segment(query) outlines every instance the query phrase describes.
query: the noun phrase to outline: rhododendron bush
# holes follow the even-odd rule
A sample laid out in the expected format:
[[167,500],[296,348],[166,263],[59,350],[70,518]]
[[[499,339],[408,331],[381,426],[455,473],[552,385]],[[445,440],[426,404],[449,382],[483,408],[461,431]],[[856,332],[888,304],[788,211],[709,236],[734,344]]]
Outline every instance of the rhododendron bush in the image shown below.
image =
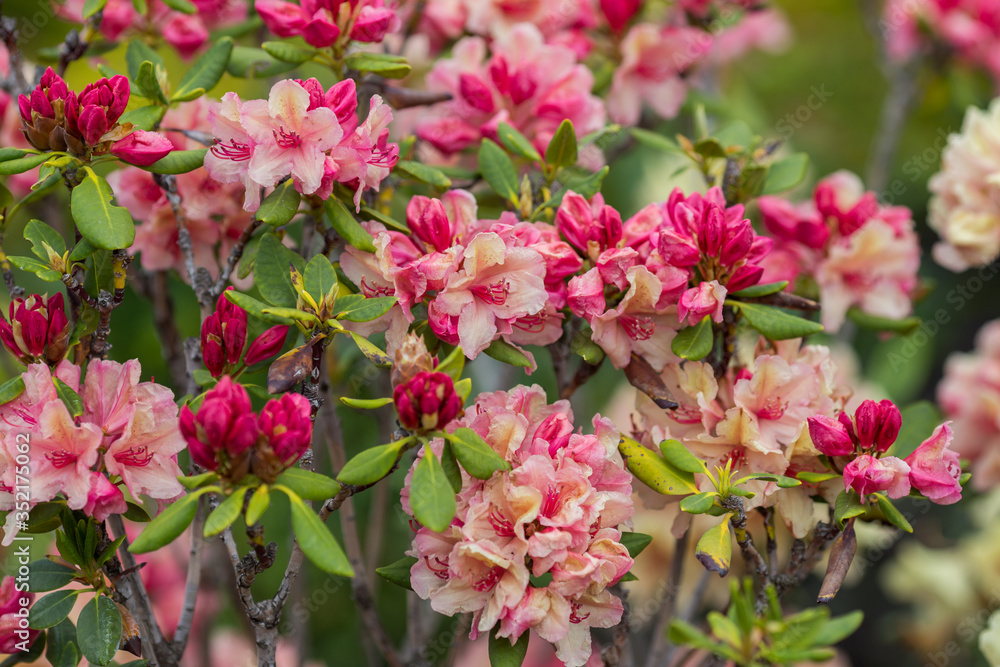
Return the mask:
[[[989,99],[999,68],[1000,11],[989,2],[868,2],[836,14],[811,43],[819,9],[741,0],[226,0],[44,0],[41,13],[4,2],[0,25],[0,262],[7,297],[0,316],[0,505],[6,568],[0,588],[0,649],[9,665],[228,665],[549,666],[787,665],[898,659],[900,638],[939,664],[932,633],[886,632],[897,619],[877,617],[893,598],[929,608],[965,609],[907,590],[945,571],[925,554],[986,540],[1000,466],[1000,332],[991,282],[1000,250],[1000,103]],[[881,73],[796,88],[792,114],[774,107],[768,95],[810,65],[819,77],[863,64],[851,46],[868,25]],[[1000,625],[985,615],[970,634],[997,665]],[[995,577],[968,578],[961,591],[995,600]],[[887,545],[912,533],[895,561]]]

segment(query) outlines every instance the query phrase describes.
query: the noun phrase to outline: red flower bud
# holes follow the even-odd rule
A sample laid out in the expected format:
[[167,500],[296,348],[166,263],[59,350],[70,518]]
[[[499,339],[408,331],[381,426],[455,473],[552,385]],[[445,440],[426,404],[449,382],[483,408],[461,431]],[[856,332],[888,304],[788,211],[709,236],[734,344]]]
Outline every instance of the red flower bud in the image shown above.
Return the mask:
[[641,5],[641,0],[600,0],[600,7],[613,31],[620,32],[628,23],[638,10]]
[[879,403],[871,400],[865,400],[855,413],[855,420],[859,444],[864,450],[874,447],[880,452],[885,452],[895,441],[901,426],[901,416],[897,407],[890,401],[884,400]]
[[838,420],[818,415],[807,419],[810,436],[816,449],[827,456],[846,456],[854,453],[854,443],[846,427]]
[[193,459],[196,463],[210,470],[224,469],[228,471],[233,461],[254,445],[258,435],[256,415],[252,411],[249,395],[243,387],[235,382],[228,376],[224,376],[216,386],[207,392],[196,416],[187,405],[180,410],[180,430],[187,443]]
[[65,357],[71,332],[70,324],[64,312],[64,299],[62,293],[57,293],[50,297],[33,295],[27,299],[19,298],[13,300],[9,307],[10,323],[0,318],[0,339],[12,354],[26,365],[38,361],[43,361],[51,365],[57,364]]
[[396,20],[396,15],[390,8],[367,5],[362,8],[351,32],[351,39],[361,42],[372,43],[381,42]]
[[247,314],[245,310],[229,301],[224,294],[234,288],[230,286],[218,298],[215,312],[206,318],[202,326],[201,339],[203,358],[206,366],[214,378],[218,377],[238,363],[246,345],[247,333]]
[[286,339],[289,327],[284,325],[277,325],[265,331],[253,341],[248,349],[244,360],[246,365],[250,366],[273,356],[277,354],[282,348]]
[[462,410],[462,399],[454,392],[454,383],[449,375],[439,372],[421,372],[408,381],[395,387],[393,396],[400,423],[409,430],[428,431],[442,428],[458,415]]
[[285,394],[281,398],[269,401],[262,410],[258,422],[260,432],[267,440],[272,451],[286,468],[296,462],[311,444],[312,432],[311,407],[309,401],[300,394]]
[[149,166],[166,156],[174,149],[173,144],[162,134],[140,130],[135,131],[111,145],[110,152],[120,159],[130,164],[138,166]]

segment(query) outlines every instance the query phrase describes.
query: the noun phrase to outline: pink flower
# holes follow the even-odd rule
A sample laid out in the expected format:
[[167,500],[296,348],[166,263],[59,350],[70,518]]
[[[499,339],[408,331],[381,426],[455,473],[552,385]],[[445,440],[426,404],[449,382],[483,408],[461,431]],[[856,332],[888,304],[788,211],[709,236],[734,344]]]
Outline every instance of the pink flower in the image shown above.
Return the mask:
[[464,250],[461,269],[449,278],[446,287],[434,300],[444,313],[458,317],[458,335],[465,354],[471,359],[483,351],[498,334],[510,334],[512,321],[524,316],[536,314],[544,308],[547,298],[544,286],[544,264],[537,252],[528,248],[510,247],[494,232],[478,234]]
[[910,467],[910,484],[923,495],[938,504],[952,504],[961,499],[962,488],[959,482],[962,472],[959,460],[959,454],[949,448],[952,438],[952,430],[948,422],[937,427],[931,436],[904,460]]
[[693,326],[701,321],[705,316],[710,315],[715,323],[722,322],[722,313],[726,295],[726,288],[720,285],[717,280],[699,283],[697,287],[690,288],[683,293],[678,304],[678,318],[682,323],[686,318],[688,326]]
[[807,418],[810,436],[815,447],[823,454],[830,457],[851,455],[855,450],[855,446],[847,427],[841,421],[822,415]]
[[171,142],[162,134],[135,129],[132,133],[112,144],[110,152],[117,157],[127,163],[139,166],[149,166],[169,154],[174,148]]
[[307,398],[300,394],[285,394],[279,399],[271,399],[261,411],[258,424],[261,435],[266,439],[272,452],[276,455],[279,462],[286,468],[294,464],[311,445],[312,431],[311,407]]
[[628,23],[641,7],[641,0],[600,0],[600,7],[612,30],[619,33]]
[[567,301],[571,312],[585,319],[589,322],[595,317],[605,312],[606,304],[604,293],[605,284],[597,268],[593,268],[582,275],[571,278],[568,284],[568,294]]
[[862,454],[845,466],[843,473],[845,488],[853,488],[861,497],[878,492],[887,492],[888,496],[894,499],[903,497],[909,493],[911,485],[909,478],[910,466],[899,458],[890,456],[879,459],[867,454]]
[[242,455],[257,442],[258,431],[257,417],[252,410],[249,395],[242,386],[232,381],[229,376],[223,376],[217,385],[207,392],[196,416],[186,404],[180,411],[180,431],[186,441],[193,460],[199,465],[210,470],[221,469],[226,472],[232,467],[238,466]]
[[128,508],[123,494],[119,487],[111,483],[105,475],[99,472],[91,472],[91,485],[83,511],[86,515],[94,517],[98,522],[104,522],[111,514],[124,514]]
[[7,654],[14,654],[26,651],[34,643],[41,631],[28,629],[27,620],[29,610],[36,594],[20,590],[14,576],[6,576],[0,583],[0,653]]
[[204,23],[198,16],[185,14],[178,12],[172,15],[162,27],[163,39],[176,48],[183,58],[191,58],[209,38],[209,33]]
[[631,27],[621,44],[622,60],[615,72],[608,98],[609,115],[614,122],[632,126],[638,122],[644,102],[663,118],[672,118],[676,116],[686,96],[687,85],[682,77],[709,51],[712,44],[712,34],[693,28],[676,26],[662,27],[645,22]]
[[396,386],[393,393],[394,401],[401,424],[406,428],[412,430],[430,431],[443,428],[462,411],[462,400],[455,392],[452,378],[445,373],[424,371],[417,374],[405,383]]
[[266,185],[254,179],[249,172],[249,163],[252,153],[253,143],[241,121],[243,104],[236,92],[226,92],[219,104],[210,105],[208,115],[212,133],[217,140],[205,157],[205,167],[210,177],[221,183],[242,183],[246,190],[244,209],[251,212],[256,211],[260,203],[260,189]]
[[567,241],[584,256],[595,260],[604,251],[617,247],[623,238],[623,228],[620,214],[613,208],[604,204],[603,196],[596,195],[591,202],[570,190],[564,197],[555,215],[555,226]]
[[0,315],[0,339],[7,348],[18,360],[27,365],[37,360],[56,365],[66,356],[71,330],[70,324],[64,312],[64,298],[60,291],[50,297],[45,297],[35,294],[26,299],[18,297],[12,300],[9,307],[9,322]]

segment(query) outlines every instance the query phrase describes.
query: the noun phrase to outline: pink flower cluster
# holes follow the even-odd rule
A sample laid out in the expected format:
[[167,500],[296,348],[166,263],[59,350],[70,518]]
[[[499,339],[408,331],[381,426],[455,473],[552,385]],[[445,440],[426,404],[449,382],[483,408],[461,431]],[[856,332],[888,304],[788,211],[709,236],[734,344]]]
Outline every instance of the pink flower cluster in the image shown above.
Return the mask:
[[9,352],[25,365],[39,361],[53,365],[58,364],[67,354],[72,330],[64,308],[64,297],[60,291],[50,297],[35,294],[27,298],[13,298],[9,306],[9,322],[0,315],[0,339]]
[[[509,392],[483,393],[454,425],[472,428],[513,467],[482,482],[464,473],[456,517],[443,534],[419,527],[410,554],[419,559],[410,572],[413,590],[441,614],[474,613],[471,638],[487,633],[499,623],[498,635],[513,642],[529,629],[556,646],[558,658],[571,667],[583,666],[591,656],[590,627],[611,627],[621,619],[623,603],[607,589],[630,570],[633,561],[621,541],[621,528],[633,515],[631,479],[617,451],[619,433],[609,420],[594,416],[594,436],[574,432],[572,412],[566,400],[549,405],[541,387],[518,387]],[[411,471],[403,491],[403,507],[410,513]],[[440,452],[444,442],[439,439],[430,445]],[[551,578],[545,585],[537,579],[550,574]]]
[[1000,320],[994,320],[984,325],[977,334],[975,349],[969,353],[955,353],[949,356],[945,365],[944,376],[937,389],[938,403],[948,418],[954,421],[954,449],[961,457],[971,461],[971,484],[976,490],[985,491],[994,488],[1000,480]]
[[[170,389],[152,382],[139,382],[141,367],[136,359],[123,363],[93,359],[88,365],[85,380],[81,386],[81,368],[63,360],[52,372],[46,364],[31,364],[22,376],[26,388],[15,400],[0,406],[0,480],[3,509],[13,509],[15,480],[23,463],[23,444],[28,443],[30,498],[32,504],[51,500],[62,492],[70,509],[81,510],[101,521],[111,514],[126,512],[125,499],[119,485],[123,483],[134,499],[144,494],[159,500],[171,500],[184,491],[176,478],[181,473],[175,458],[185,445],[178,429],[178,411]],[[74,417],[58,394],[54,379],[60,380],[81,397],[83,413]],[[9,514],[3,544],[9,545],[17,531],[14,511]]]
[[254,412],[246,388],[224,375],[217,385],[207,392],[196,414],[186,404],[180,412],[180,431],[187,443],[193,462],[209,470],[216,470],[233,481],[239,481],[249,472],[266,481],[270,481],[298,460],[311,444],[312,432],[311,407],[309,401],[300,394],[285,394],[279,399],[271,399],[258,414]]
[[210,106],[209,119],[216,142],[204,159],[209,176],[222,183],[242,183],[246,189],[244,208],[253,213],[259,206],[261,189],[272,187],[289,175],[300,193],[326,199],[337,181],[355,190],[355,203],[359,208],[362,191],[367,188],[377,190],[398,159],[398,145],[388,143],[388,126],[393,116],[377,94],[371,97],[369,114],[363,123],[358,123],[356,87],[353,80],[347,79],[324,91],[317,79],[299,80],[284,79],[274,85],[267,100],[242,101],[236,92],[225,93],[220,103]]
[[490,54],[487,41],[480,37],[464,37],[455,45],[450,58],[438,60],[427,77],[428,90],[452,94],[452,100],[432,106],[417,123],[416,135],[444,154],[451,155],[479,142],[482,137],[495,138],[498,124],[507,123],[519,130],[543,153],[561,122],[571,120],[579,137],[604,127],[605,114],[602,102],[590,92],[594,82],[593,73],[585,66],[577,62],[577,56],[571,48],[556,44],[546,44],[541,33],[533,24],[516,24],[502,39],[494,40]]
[[883,19],[880,25],[886,38],[888,51],[891,57],[901,60],[907,59],[924,50],[929,50],[928,36],[940,42],[963,62],[986,69],[1000,86],[1000,56],[995,45],[1000,36],[1000,7],[992,0],[890,0],[885,6]]
[[[243,189],[239,184],[218,182],[204,169],[199,168],[176,176],[177,193],[181,198],[180,209],[192,240],[192,248],[196,265],[207,269],[213,277],[217,276],[242,231],[250,223],[252,216],[238,204]],[[142,266],[149,271],[162,271],[175,268],[184,280],[188,279],[184,258],[178,243],[178,227],[175,214],[165,192],[156,183],[151,173],[141,169],[125,168],[107,175],[119,204],[127,208],[138,223],[132,251],[140,253]],[[178,130],[207,131],[207,106],[203,98],[170,109],[164,116],[163,126]],[[168,132],[167,136],[175,150],[197,149],[204,146],[178,132]]]
[[[669,348],[674,332],[685,323],[694,325],[707,316],[720,323],[726,294],[757,284],[763,271],[759,263],[771,247],[770,240],[756,235],[742,205],[727,207],[720,188],[713,188],[705,195],[695,193],[686,197],[678,187],[665,202],[648,205],[623,224],[618,213],[597,196],[590,202],[573,193],[568,193],[557,211],[555,224],[564,237],[591,262],[593,267],[568,282],[568,302],[571,312],[587,320],[593,330],[593,341],[602,347],[618,369],[628,364],[632,351],[640,354],[658,371],[675,358]],[[618,299],[617,304],[608,306],[607,298]]]
[[371,43],[381,42],[387,33],[398,29],[400,21],[392,7],[387,7],[384,0],[302,0],[301,5],[281,0],[256,0],[254,7],[270,31],[281,37],[301,36],[306,42],[317,48],[331,47],[344,36],[354,41]]
[[[668,364],[660,376],[679,405],[675,410],[662,410],[643,394],[638,395],[637,439],[651,447],[666,439],[677,439],[712,468],[732,462],[732,470],[789,475],[802,471],[826,471],[817,450],[808,443],[807,418],[817,415],[832,416],[842,408],[852,393],[827,347],[816,345],[802,346],[798,339],[767,344],[762,339],[756,350],[746,350],[743,362],[730,368],[721,378],[716,378],[711,364],[691,361]],[[828,484],[779,490],[773,483],[751,482],[746,485],[758,495],[745,501],[748,507],[775,506],[794,536],[803,537],[814,527],[812,495],[824,495],[832,503],[838,491]]]
[[788,281],[791,291],[800,277],[813,279],[818,286],[822,305],[822,323],[827,331],[834,332],[839,329],[849,308],[855,306],[867,314],[900,320],[912,311],[912,294],[918,283],[920,248],[911,213],[906,207],[884,206],[879,203],[874,192],[865,192],[859,177],[842,170],[822,180],[816,186],[812,200],[797,205],[775,196],[759,197],[758,202],[766,228],[775,238],[774,248],[763,261],[765,268],[764,282]]
[[[208,41],[210,31],[239,23],[247,18],[247,3],[237,0],[193,0],[197,12],[188,14],[172,9],[160,0],[148,0],[146,15],[139,15],[132,0],[109,0],[104,7],[100,27],[101,34],[109,41],[115,41],[124,35],[141,34],[154,30],[159,34],[185,58],[190,57]],[[76,23],[83,23],[84,0],[67,0],[55,4],[55,11],[63,19]]]
[[949,448],[953,437],[950,422],[938,426],[933,434],[904,459],[884,455],[896,440],[902,424],[900,411],[890,400],[878,402],[866,400],[856,410],[853,421],[844,411],[835,419],[824,416],[809,417],[808,421],[810,435],[815,448],[828,457],[850,457],[842,469],[845,488],[855,490],[862,498],[872,493],[885,492],[891,498],[898,498],[908,495],[912,488],[934,502],[940,504],[952,504],[961,499],[959,454]]
[[407,208],[407,221],[413,236],[389,230],[378,223],[369,223],[377,250],[374,255],[349,247],[341,258],[341,268],[366,297],[396,295],[399,304],[378,320],[370,323],[351,323],[352,329],[364,335],[387,329],[387,347],[393,351],[401,344],[417,305],[425,304],[430,328],[442,341],[461,346],[468,358],[474,358],[499,337],[515,345],[546,345],[555,342],[562,334],[560,310],[566,305],[566,278],[579,270],[582,262],[574,250],[560,238],[552,224],[520,222],[508,212],[498,220],[478,220],[474,195],[459,189],[446,193],[440,200],[419,196],[412,198]]

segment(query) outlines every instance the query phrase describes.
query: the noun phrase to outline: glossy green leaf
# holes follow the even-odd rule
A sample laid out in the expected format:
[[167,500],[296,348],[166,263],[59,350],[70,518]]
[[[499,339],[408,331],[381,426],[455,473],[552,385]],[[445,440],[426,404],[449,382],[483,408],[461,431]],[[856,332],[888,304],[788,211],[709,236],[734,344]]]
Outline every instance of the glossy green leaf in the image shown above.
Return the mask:
[[117,605],[109,598],[103,595],[97,595],[83,607],[77,620],[77,635],[81,651],[92,665],[109,665],[118,650],[122,632],[122,617]]
[[135,227],[131,216],[125,208],[113,204],[113,191],[105,179],[88,166],[81,169],[82,181],[72,190],[71,207],[72,216],[82,236],[95,247],[110,250],[127,248],[132,245],[135,235]]
[[22,157],[7,160],[0,162],[0,176],[5,176],[23,173],[37,167],[50,159],[50,155],[46,153],[40,154],[27,154]]
[[337,476],[337,481],[344,484],[350,484],[356,486],[364,486],[374,483],[389,474],[399,457],[400,450],[411,442],[407,438],[393,443],[369,448],[362,451],[349,460]]
[[266,224],[276,227],[288,224],[295,216],[298,210],[302,195],[296,190],[293,179],[288,178],[277,186],[261,203],[256,213],[256,218]]
[[780,281],[772,283],[754,285],[745,289],[730,293],[728,296],[739,298],[757,298],[778,293],[785,289],[788,285],[788,281]]
[[208,484],[213,484],[218,481],[219,475],[214,472],[208,472],[197,475],[191,476],[184,476],[178,477],[179,482],[187,489],[192,490]]
[[416,558],[411,556],[406,556],[401,559],[391,564],[375,569],[376,573],[385,580],[396,585],[409,590],[412,590],[410,579],[410,572],[413,566],[418,562]]
[[319,52],[317,49],[309,46],[280,41],[269,41],[261,43],[261,46],[266,53],[281,61],[298,65],[313,59]]
[[358,409],[364,409],[368,410],[373,409],[377,409],[393,403],[393,399],[389,397],[374,399],[357,399],[349,397],[340,397],[341,402],[351,407]]
[[28,579],[28,590],[35,593],[56,590],[68,585],[78,574],[76,570],[48,559],[44,558],[30,563],[28,567],[29,572]]
[[80,653],[75,625],[69,619],[65,619],[48,630],[45,642],[46,646],[45,655],[46,659],[52,667],[77,667],[82,657]]
[[682,358],[699,362],[711,353],[714,343],[712,323],[711,317],[706,315],[698,324],[684,328],[677,333],[671,342],[671,348],[675,355]]
[[816,472],[808,471],[803,471],[796,474],[796,478],[806,483],[815,484],[821,483],[829,480],[842,478],[842,475],[835,473]]
[[736,307],[752,327],[770,340],[783,340],[803,337],[821,332],[823,328],[821,324],[786,312],[778,308],[766,305],[740,302],[731,302],[727,300],[727,304]]
[[362,295],[343,295],[336,300],[334,309],[335,319],[353,322],[365,322],[374,320],[388,312],[397,302],[397,298],[393,296],[379,297],[366,297]]
[[519,367],[530,368],[532,364],[531,360],[521,351],[511,344],[501,339],[496,339],[484,350],[487,355],[497,360],[510,365]]
[[80,590],[64,590],[55,591],[35,600],[29,611],[28,622],[29,627],[33,629],[43,629],[53,627],[67,617],[74,605],[78,595],[84,591]]
[[229,495],[210,513],[205,522],[204,529],[204,537],[212,537],[217,535],[227,528],[242,514],[244,499],[249,487],[239,487]]
[[501,122],[497,128],[497,136],[503,146],[510,152],[533,162],[542,162],[542,157],[538,151],[530,141],[519,131],[507,123]]
[[173,102],[195,99],[215,87],[226,70],[233,48],[233,40],[228,37],[222,37],[214,42],[186,71],[171,98]]
[[252,526],[258,523],[261,517],[267,509],[270,503],[269,487],[265,484],[261,484],[253,493],[247,505],[246,518],[246,526]]
[[478,162],[480,171],[488,184],[496,193],[509,202],[517,203],[519,199],[519,184],[517,172],[509,156],[495,143],[488,139],[483,139],[478,154]]
[[208,491],[217,490],[217,487],[204,487],[189,493],[165,508],[156,518],[145,527],[143,531],[134,541],[129,548],[132,553],[141,554],[160,549],[174,540],[190,525],[197,511],[199,497]]
[[622,536],[620,542],[628,551],[631,558],[635,559],[651,542],[653,538],[647,534],[636,532],[622,532]]
[[626,466],[633,475],[655,491],[663,495],[685,495],[699,492],[692,473],[683,471],[670,464],[663,458],[640,443],[626,436],[622,436],[619,446],[619,450],[624,459]]
[[689,451],[681,442],[675,439],[668,439],[663,441],[659,444],[659,448],[664,458],[672,465],[681,471],[693,473],[704,473],[708,471],[705,462],[700,459]]
[[455,494],[439,461],[429,446],[424,446],[423,456],[417,465],[413,474],[410,495],[410,501],[414,518],[421,524],[436,532],[442,532],[450,525],[456,510]]
[[446,438],[451,442],[455,456],[466,471],[473,477],[483,480],[490,479],[495,472],[510,469],[509,464],[473,430],[465,427],[459,427],[452,433],[446,434]]
[[152,173],[174,175],[191,172],[203,166],[208,149],[193,149],[189,150],[173,151],[153,164],[142,168]]
[[451,441],[445,440],[441,456],[441,463],[443,471],[451,486],[454,493],[459,493],[462,488],[462,477],[461,470],[455,457]]
[[404,57],[382,53],[358,51],[348,55],[345,59],[345,63],[348,68],[363,72],[370,72],[388,78],[403,78],[411,71],[411,67]]
[[335,497],[340,491],[340,484],[327,476],[298,467],[291,467],[277,477],[276,482],[290,488],[303,499],[313,501],[323,501]]
[[576,135],[573,123],[568,119],[564,119],[550,141],[545,153],[545,161],[549,166],[558,167],[569,167],[575,165],[578,159],[578,151]]
[[322,254],[317,254],[306,265],[303,277],[306,291],[320,304],[329,294],[336,295],[338,287],[338,280],[336,272],[330,260]]
[[374,240],[370,233],[362,227],[355,217],[342,201],[334,197],[329,197],[324,204],[324,209],[329,221],[337,233],[350,245],[365,252],[375,253]]
[[297,300],[297,294],[292,283],[290,268],[292,266],[302,274],[305,268],[305,260],[298,254],[283,245],[275,234],[264,234],[261,239],[255,264],[255,284],[262,298],[273,306],[295,308]]
[[527,653],[531,633],[526,631],[512,644],[510,639],[496,637],[495,630],[490,630],[489,637],[488,653],[491,667],[521,667]]
[[[150,104],[145,106],[137,107],[123,113],[119,120],[120,124],[131,123],[135,128],[147,131],[152,131],[162,120],[168,108],[167,106],[159,104]],[[168,157],[178,152],[186,152],[184,151],[173,151]]]
[[53,382],[55,386],[57,395],[66,407],[72,417],[78,417],[83,414],[83,401],[79,394],[57,377],[53,377]]
[[312,509],[305,504],[294,492],[285,489],[291,504],[293,531],[300,548],[306,557],[324,572],[338,576],[353,577],[354,572],[344,552],[328,528]]
[[23,393],[25,389],[24,379],[21,375],[17,375],[0,385],[0,405],[11,402]]
[[402,174],[416,181],[427,184],[440,189],[446,189],[450,188],[452,182],[450,178],[437,168],[414,161],[404,160],[400,160],[396,165],[393,173]]
[[167,101],[156,75],[155,66],[152,62],[147,60],[140,64],[138,72],[134,81],[134,86],[137,93],[143,97],[153,102],[165,105]]
[[874,493],[878,505],[886,519],[889,523],[903,531],[908,533],[912,533],[913,529],[910,523],[888,497],[881,493]]
[[680,502],[680,509],[685,512],[692,514],[703,514],[709,512],[712,508],[716,506],[715,502],[719,494],[714,491],[709,491],[685,497]]
[[834,511],[834,516],[837,523],[842,526],[844,522],[853,517],[859,516],[865,513],[865,508],[862,504],[859,495],[853,490],[848,489],[840,492],[836,499]]

